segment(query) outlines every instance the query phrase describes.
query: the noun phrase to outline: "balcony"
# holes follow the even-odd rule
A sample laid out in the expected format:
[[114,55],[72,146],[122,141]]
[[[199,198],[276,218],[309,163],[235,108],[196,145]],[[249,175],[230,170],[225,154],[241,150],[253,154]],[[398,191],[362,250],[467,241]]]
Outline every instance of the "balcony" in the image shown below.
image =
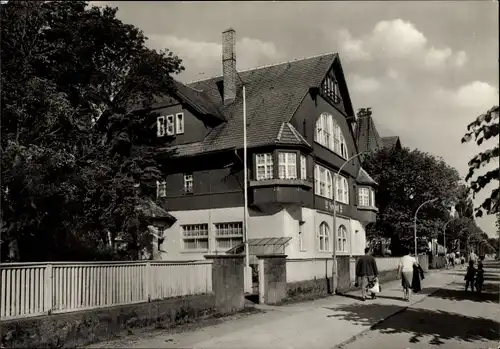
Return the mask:
[[307,180],[299,179],[265,179],[267,180],[250,181],[249,186],[251,198],[250,203],[261,208],[265,206],[279,206],[288,204],[297,205],[302,205],[312,200],[311,191],[313,187],[313,183]]

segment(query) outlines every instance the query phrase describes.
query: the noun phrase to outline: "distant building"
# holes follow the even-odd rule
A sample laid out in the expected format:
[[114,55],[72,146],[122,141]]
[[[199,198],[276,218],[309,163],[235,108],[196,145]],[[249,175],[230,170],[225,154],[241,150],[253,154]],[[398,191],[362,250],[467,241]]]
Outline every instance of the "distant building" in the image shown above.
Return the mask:
[[373,151],[380,148],[401,149],[402,147],[399,136],[395,136],[381,137],[378,132],[372,116],[371,108],[363,108],[358,111],[356,126],[356,139],[358,150],[362,152]]

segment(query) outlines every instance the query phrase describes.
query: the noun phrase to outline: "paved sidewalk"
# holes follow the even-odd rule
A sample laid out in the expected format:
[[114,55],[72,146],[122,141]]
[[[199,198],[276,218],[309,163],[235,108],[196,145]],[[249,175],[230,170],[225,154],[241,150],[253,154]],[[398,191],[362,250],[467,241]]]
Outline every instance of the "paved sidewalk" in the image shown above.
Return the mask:
[[[172,334],[156,332],[93,345],[88,348],[191,348],[195,349],[236,348],[248,349],[267,348],[307,348],[330,349],[347,341],[355,336],[367,331],[374,325],[390,316],[402,311],[411,305],[421,301],[430,293],[435,292],[460,277],[455,270],[428,273],[423,283],[424,290],[419,294],[414,295],[411,303],[403,302],[400,281],[394,281],[382,285],[382,293],[377,299],[362,302],[354,296],[358,296],[360,292],[352,292],[345,296],[334,296],[317,300],[281,306],[270,306],[262,305],[256,306],[266,312],[189,332]],[[346,320],[342,309],[350,306],[356,306],[371,314],[366,314],[370,321],[354,321]],[[375,305],[384,305],[379,308]]]

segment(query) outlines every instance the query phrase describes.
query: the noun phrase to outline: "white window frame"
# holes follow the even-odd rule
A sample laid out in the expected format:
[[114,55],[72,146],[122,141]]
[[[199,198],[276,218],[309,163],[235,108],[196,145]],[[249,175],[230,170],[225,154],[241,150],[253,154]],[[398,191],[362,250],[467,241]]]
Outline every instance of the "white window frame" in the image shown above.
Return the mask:
[[165,134],[165,117],[163,116],[158,116],[157,119],[157,137],[163,137]]
[[[214,224],[215,230],[216,250],[221,251],[226,251],[242,243],[243,241],[243,222],[220,222]],[[229,241],[229,246],[220,246],[221,241]]]
[[307,159],[305,155],[300,155],[300,179],[306,180],[307,178]]
[[337,252],[348,252],[348,238],[347,229],[344,225],[340,225],[338,229],[337,244]]
[[371,199],[370,201],[371,207],[376,207],[375,196],[375,191],[372,189],[370,189],[370,195]]
[[184,113],[177,113],[175,119],[175,133],[178,134],[183,134],[184,132]]
[[[331,250],[330,245],[330,228],[329,226],[325,221],[321,222],[319,226],[318,237],[318,251],[323,252],[328,252]],[[323,242],[323,249],[322,246],[322,240]]]
[[316,142],[324,146],[343,158],[347,159],[349,154],[345,138],[339,125],[330,113],[322,113],[316,122],[315,137],[315,142]]
[[304,232],[301,230],[299,230],[298,235],[299,252],[300,251],[306,251],[304,237]]
[[166,197],[166,181],[156,181],[157,194],[157,198],[162,197]]
[[336,187],[337,191],[335,199],[338,202],[346,204],[349,204],[349,184],[347,178],[344,177],[340,175],[337,175],[336,181]]
[[[273,161],[273,154],[271,153],[261,153],[255,155],[256,163],[256,175],[255,173],[256,180],[260,180],[273,179],[273,170],[274,172],[273,166],[274,168]],[[264,170],[264,174],[263,175],[259,174],[259,169],[263,169]]]
[[[182,225],[181,227],[183,247],[183,250],[188,251],[209,251],[209,235],[208,224],[203,223],[201,224],[194,224]],[[195,248],[188,248],[186,244],[187,241],[194,241],[195,244]],[[206,242],[206,247],[199,247],[205,245]]]
[[360,187],[359,189],[358,187],[358,206],[364,207],[368,207],[370,206],[371,194],[371,190],[368,188],[364,187]]
[[278,175],[279,179],[297,179],[297,152],[279,152],[278,155]]
[[193,174],[191,173],[186,173],[183,175],[184,183],[184,193],[193,193]]
[[333,186],[332,175],[331,171],[321,165],[315,164],[315,194],[329,199],[333,199]]
[[175,124],[174,115],[167,115],[165,118],[165,129],[166,135],[170,136],[175,134]]

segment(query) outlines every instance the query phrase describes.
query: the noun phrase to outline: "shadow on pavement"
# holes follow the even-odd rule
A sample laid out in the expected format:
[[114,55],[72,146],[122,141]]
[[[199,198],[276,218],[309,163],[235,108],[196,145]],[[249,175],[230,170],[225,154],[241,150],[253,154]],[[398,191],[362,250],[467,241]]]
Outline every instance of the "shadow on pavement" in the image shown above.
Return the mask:
[[419,343],[424,336],[432,336],[429,344],[436,345],[443,344],[445,340],[456,340],[466,342],[472,342],[480,340],[486,340],[495,341],[500,338],[499,323],[492,320],[465,316],[458,314],[441,311],[435,311],[420,309],[409,308],[404,311],[404,306],[363,303],[361,304],[348,305],[338,308],[325,308],[341,314],[328,315],[328,317],[334,317],[355,323],[369,325],[382,320],[390,314],[398,313],[398,316],[392,316],[374,326],[371,330],[377,330],[384,334],[395,334],[404,333],[412,335],[410,343]]
[[482,293],[473,292],[469,291],[467,293],[464,289],[464,284],[460,283],[453,283],[449,286],[455,285],[461,288],[459,289],[438,289],[434,288],[434,293],[431,292],[433,288],[425,289],[429,297],[438,298],[457,301],[468,300],[474,302],[499,303],[499,289],[498,285],[484,284]]

